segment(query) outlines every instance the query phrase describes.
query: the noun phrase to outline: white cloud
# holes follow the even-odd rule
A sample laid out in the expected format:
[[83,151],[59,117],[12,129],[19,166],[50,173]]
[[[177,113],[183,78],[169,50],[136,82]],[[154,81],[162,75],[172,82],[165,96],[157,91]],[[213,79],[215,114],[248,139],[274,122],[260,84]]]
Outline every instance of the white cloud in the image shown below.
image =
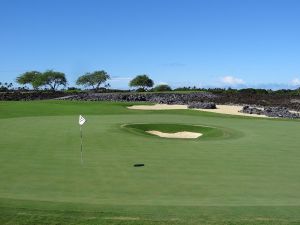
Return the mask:
[[222,77],[221,80],[222,83],[228,85],[238,85],[245,84],[245,81],[242,79],[231,76],[224,76],[226,77]]
[[300,79],[298,78],[294,78],[291,82],[291,83],[293,86],[297,86],[300,85]]

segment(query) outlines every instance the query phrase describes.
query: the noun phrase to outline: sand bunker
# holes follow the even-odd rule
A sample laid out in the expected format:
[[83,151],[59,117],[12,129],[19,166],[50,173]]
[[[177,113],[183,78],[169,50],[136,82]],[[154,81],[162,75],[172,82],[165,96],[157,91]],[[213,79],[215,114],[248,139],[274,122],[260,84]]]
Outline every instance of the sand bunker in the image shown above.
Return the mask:
[[151,131],[146,131],[146,132],[160,137],[167,138],[172,138],[189,139],[195,139],[203,135],[200,133],[184,131],[180,132],[172,133],[167,133],[153,130]]
[[[218,113],[222,114],[235,115],[245,116],[256,117],[262,117],[266,118],[268,116],[263,115],[249,114],[242,113],[238,111],[242,110],[243,106],[227,105],[217,105],[217,109],[190,109],[192,110],[196,110],[208,112]],[[165,110],[184,109],[188,109],[187,105],[173,105],[161,104],[157,104],[155,105],[137,105],[128,107],[129,109],[146,110]]]
[[217,105],[217,109],[194,109],[197,110],[208,112],[211,112],[224,114],[233,115],[247,116],[254,117],[262,117],[266,118],[268,116],[262,115],[252,114],[248,114],[240,112],[243,108],[243,106],[227,105]]

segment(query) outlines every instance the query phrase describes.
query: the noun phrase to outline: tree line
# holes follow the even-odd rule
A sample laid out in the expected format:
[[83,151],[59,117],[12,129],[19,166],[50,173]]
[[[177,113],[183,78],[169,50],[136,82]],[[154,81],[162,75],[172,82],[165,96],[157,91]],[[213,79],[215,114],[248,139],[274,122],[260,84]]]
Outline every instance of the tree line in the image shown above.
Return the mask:
[[[37,90],[42,87],[46,87],[55,92],[59,87],[66,87],[68,83],[66,76],[64,73],[52,70],[46,70],[45,72],[33,71],[29,71],[22,74],[16,78],[16,82],[21,85],[31,85],[34,90]],[[107,72],[103,70],[98,70],[100,71],[89,72],[82,75],[78,77],[76,81],[76,85],[85,87],[85,89],[89,87],[97,91],[103,83],[105,88],[110,87],[110,83],[105,83],[112,78]],[[145,91],[148,89],[153,87],[154,83],[152,79],[150,79],[148,75],[142,74],[144,75],[138,75],[129,82],[129,86],[137,88],[138,91]],[[159,91],[167,91],[172,89],[167,85],[158,85],[153,89]]]
[[[46,70],[45,72],[33,71],[29,71],[24,73],[20,75],[16,78],[16,82],[21,85],[31,85],[34,90],[38,90],[42,87],[46,87],[55,92],[59,87],[66,87],[68,84],[66,77],[64,73],[52,70]],[[216,94],[227,94],[231,95],[236,94],[244,94],[253,95],[257,94],[262,95],[272,94],[287,95],[300,95],[300,88],[293,90],[286,89],[276,90],[272,90],[249,88],[242,89],[222,88],[199,88],[195,87],[179,87],[172,90],[177,91],[183,92],[188,91],[204,91]],[[100,89],[102,84],[106,88],[110,87],[109,83],[106,82],[112,78],[107,72],[103,70],[98,71],[90,72],[80,75],[76,81],[76,85],[96,90]],[[163,84],[158,85],[153,88],[154,82],[148,75],[142,74],[144,75],[138,75],[129,81],[129,86],[136,88],[136,91],[141,92],[148,90],[156,92],[167,91],[172,91],[171,87],[167,85]],[[0,91],[7,91],[11,89],[13,85],[12,83],[0,83]]]

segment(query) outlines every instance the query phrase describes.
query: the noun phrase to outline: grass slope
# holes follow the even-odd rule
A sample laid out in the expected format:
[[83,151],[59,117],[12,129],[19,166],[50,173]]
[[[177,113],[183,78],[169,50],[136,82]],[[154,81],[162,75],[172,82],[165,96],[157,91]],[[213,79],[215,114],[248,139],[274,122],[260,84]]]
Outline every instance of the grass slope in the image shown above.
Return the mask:
[[[188,110],[156,111],[137,111],[125,109],[128,103],[35,101],[37,102],[0,102],[0,163],[1,167],[0,180],[0,224],[295,224],[300,223],[300,178],[299,121],[243,118]],[[139,124],[138,123],[158,124],[167,123],[196,124],[216,127],[233,131],[237,135],[233,138],[218,138],[205,141],[189,141],[155,138],[149,135],[141,135],[122,128],[122,124]],[[80,165],[78,114],[85,114],[89,122],[84,127],[84,165]],[[134,168],[133,163],[146,163],[144,168]]]

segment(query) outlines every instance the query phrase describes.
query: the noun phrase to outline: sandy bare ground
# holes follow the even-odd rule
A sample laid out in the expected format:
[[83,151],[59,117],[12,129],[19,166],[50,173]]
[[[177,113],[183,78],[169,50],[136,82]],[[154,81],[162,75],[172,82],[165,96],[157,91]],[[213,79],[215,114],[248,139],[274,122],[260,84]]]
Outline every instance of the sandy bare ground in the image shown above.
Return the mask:
[[238,112],[242,110],[243,106],[227,105],[217,105],[217,109],[194,109],[197,110],[208,112],[211,112],[224,114],[235,115],[245,116],[256,117],[262,117],[266,118],[268,116],[262,115],[253,114],[249,114]]
[[167,138],[172,138],[189,139],[195,139],[203,135],[200,133],[184,131],[180,132],[172,133],[168,133],[152,130],[150,131],[146,131],[146,132],[160,137]]
[[[243,106],[229,105],[217,105],[217,109],[190,109],[192,110],[196,110],[208,112],[218,113],[222,114],[237,115],[243,116],[258,117],[262,117],[266,118],[268,116],[263,115],[249,114],[242,113],[238,111],[242,110]],[[188,109],[187,105],[173,105],[161,104],[157,104],[155,105],[137,105],[128,107],[129,109],[144,110],[165,110],[184,109]]]

